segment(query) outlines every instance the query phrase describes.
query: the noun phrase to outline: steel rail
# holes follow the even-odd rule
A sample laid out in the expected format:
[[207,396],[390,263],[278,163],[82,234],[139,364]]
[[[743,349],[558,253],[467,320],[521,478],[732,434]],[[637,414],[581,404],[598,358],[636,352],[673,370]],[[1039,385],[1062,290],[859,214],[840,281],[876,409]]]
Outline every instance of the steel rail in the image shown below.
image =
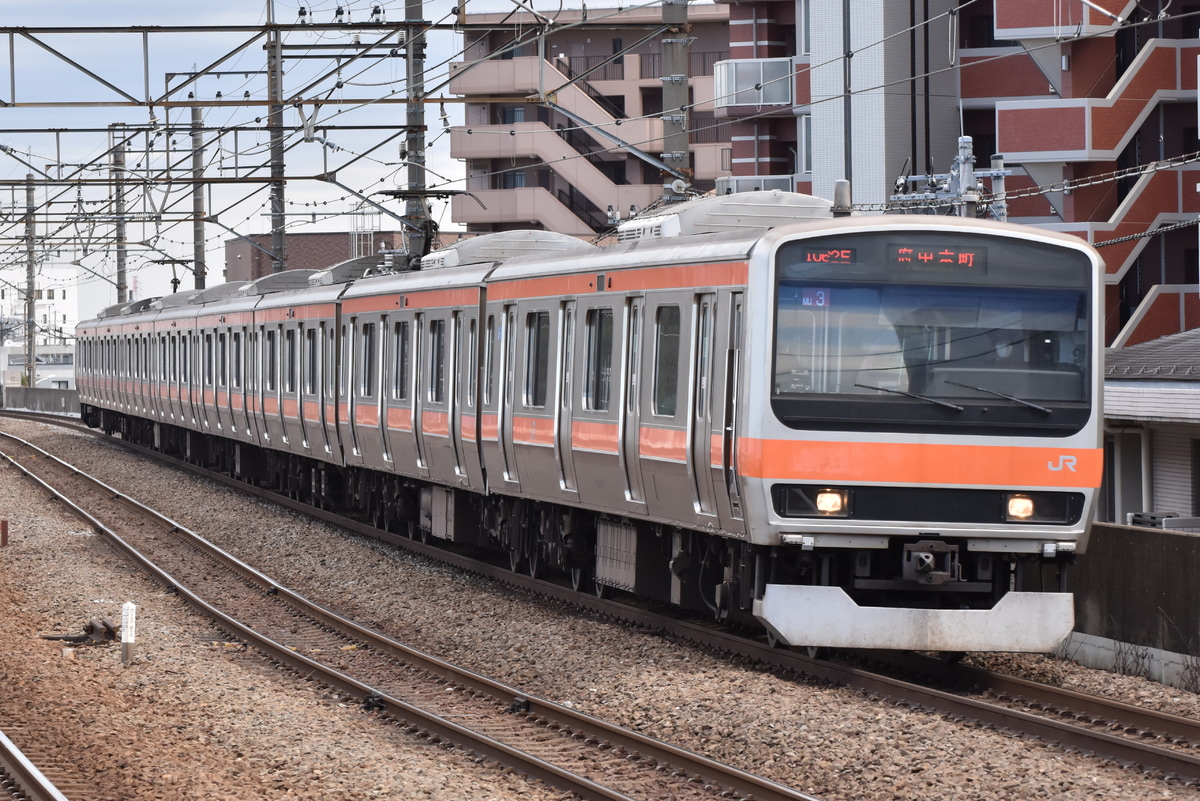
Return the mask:
[[[541,723],[553,721],[557,728],[581,732],[590,740],[667,766],[757,801],[817,801],[816,798],[764,778],[537,697],[412,649],[347,619],[285,587],[176,522],[31,443],[1,430],[0,435],[25,445],[111,494],[111,498],[177,531],[263,591],[277,596],[319,623],[349,632],[380,652],[439,675],[469,690],[518,703],[524,716]],[[412,705],[309,658],[241,623],[208,603],[138,551],[115,532],[7,454],[0,454],[64,503],[75,514],[90,524],[160,583],[171,588],[196,611],[212,619],[221,630],[259,650],[276,663],[358,699],[387,716],[404,721],[408,729],[435,739],[445,740],[586,799],[633,801],[628,796]]]
[[17,784],[22,796],[30,801],[68,801],[67,797],[36,767],[4,733],[0,731],[0,765],[5,773]]
[[229,486],[316,517],[368,537],[385,541],[459,568],[624,621],[663,632],[727,653],[735,654],[808,677],[850,687],[903,704],[1023,734],[1126,764],[1136,764],[1188,782],[1200,782],[1200,757],[995,704],[828,661],[811,658],[799,652],[774,648],[766,643],[746,638],[743,632],[732,633],[611,599],[600,599],[567,587],[513,572],[505,566],[485,563],[471,556],[375,528],[369,524],[314,507],[133,444],[118,440],[122,445]]

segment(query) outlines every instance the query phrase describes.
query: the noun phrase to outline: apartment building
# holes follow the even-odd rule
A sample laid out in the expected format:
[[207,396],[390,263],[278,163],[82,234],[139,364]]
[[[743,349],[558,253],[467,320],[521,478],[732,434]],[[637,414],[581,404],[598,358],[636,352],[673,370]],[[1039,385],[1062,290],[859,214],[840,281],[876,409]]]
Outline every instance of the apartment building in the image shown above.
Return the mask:
[[[564,10],[553,15],[558,26],[540,41],[526,35],[538,21],[525,13],[467,14],[463,61],[452,65],[449,92],[464,98],[464,124],[451,129],[451,156],[465,162],[469,195],[452,198],[451,219],[473,234],[528,227],[588,237],[660,199],[672,178],[662,165],[687,168],[692,189],[712,191],[719,177],[731,175],[729,124],[715,117],[713,102],[713,64],[728,58],[728,7],[694,4],[688,8],[688,31],[663,31],[661,8]],[[664,36],[689,39],[689,107],[683,111],[690,134],[687,162],[664,160],[663,123],[663,75],[662,42]]]
[[991,153],[1002,154],[1013,173],[1007,180],[1009,219],[1074,234],[1100,246],[1107,264],[1106,329],[1108,340],[1124,346],[1200,325],[1197,229],[1190,225],[1144,238],[1135,235],[1195,220],[1200,212],[1200,164],[1192,162],[1139,173],[1131,169],[1197,152],[1197,60],[1200,55],[1200,1],[1168,0],[986,0],[959,9],[955,0],[741,0],[729,3],[730,59],[715,67],[715,114],[733,122],[732,178],[721,183],[732,189],[787,188],[830,197],[834,180],[850,178],[856,203],[880,204],[897,191],[902,176],[949,171],[959,135],[973,136],[978,167],[986,167]]

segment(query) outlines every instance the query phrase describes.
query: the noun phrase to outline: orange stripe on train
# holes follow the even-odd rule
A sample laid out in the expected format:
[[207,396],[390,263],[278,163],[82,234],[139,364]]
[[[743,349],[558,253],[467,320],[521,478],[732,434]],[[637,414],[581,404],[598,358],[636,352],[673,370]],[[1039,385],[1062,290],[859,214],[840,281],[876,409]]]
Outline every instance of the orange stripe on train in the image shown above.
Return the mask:
[[763,440],[742,438],[737,445],[739,474],[755,478],[815,482],[863,482],[867,483],[1001,486],[1094,487],[1100,484],[1103,455],[1101,449],[938,444]]

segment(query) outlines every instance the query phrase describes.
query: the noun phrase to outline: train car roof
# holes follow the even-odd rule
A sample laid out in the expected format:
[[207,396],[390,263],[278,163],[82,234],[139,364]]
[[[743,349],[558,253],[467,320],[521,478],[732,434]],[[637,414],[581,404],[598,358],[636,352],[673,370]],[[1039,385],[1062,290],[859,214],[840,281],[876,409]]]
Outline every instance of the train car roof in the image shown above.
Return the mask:
[[576,252],[595,248],[591,243],[569,235],[543,230],[510,230],[465,239],[442,248],[429,254],[421,259],[421,271],[472,264],[490,264],[532,254]]
[[762,228],[751,231],[735,231],[705,235],[628,241],[595,248],[591,251],[574,255],[569,261],[560,257],[544,256],[520,258],[499,265],[488,278],[489,282],[512,280],[543,275],[598,271],[613,271],[623,269],[705,262],[731,261],[745,259],[763,234]]
[[620,225],[617,230],[618,242],[726,232],[751,229],[762,230],[804,220],[829,220],[832,216],[832,202],[815,196],[777,190],[766,190],[712,196],[660,207],[645,213]]
[[409,271],[377,276],[369,276],[358,280],[345,291],[344,297],[349,298],[377,294],[425,291],[446,288],[455,288],[483,284],[493,266],[491,262],[481,264],[476,264]]

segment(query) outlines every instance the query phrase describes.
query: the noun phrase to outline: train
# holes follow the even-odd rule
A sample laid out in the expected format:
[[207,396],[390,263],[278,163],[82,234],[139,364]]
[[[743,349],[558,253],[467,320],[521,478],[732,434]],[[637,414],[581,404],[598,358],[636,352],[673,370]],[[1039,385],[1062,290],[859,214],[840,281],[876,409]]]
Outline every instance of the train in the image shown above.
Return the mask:
[[513,230],[463,239],[411,263],[392,262],[389,254],[361,257],[318,272],[295,270],[113,306],[77,327],[77,379],[82,419],[91,427],[407,536],[492,552],[516,571],[557,576],[581,592],[626,592],[712,618],[757,626],[777,646],[938,651],[1052,651],[1074,628],[1068,568],[1085,548],[1102,470],[1103,262],[1083,240],[1041,229],[977,219],[921,214],[856,214],[826,199],[779,190],[712,196],[666,206],[621,224],[611,245],[539,230]]

